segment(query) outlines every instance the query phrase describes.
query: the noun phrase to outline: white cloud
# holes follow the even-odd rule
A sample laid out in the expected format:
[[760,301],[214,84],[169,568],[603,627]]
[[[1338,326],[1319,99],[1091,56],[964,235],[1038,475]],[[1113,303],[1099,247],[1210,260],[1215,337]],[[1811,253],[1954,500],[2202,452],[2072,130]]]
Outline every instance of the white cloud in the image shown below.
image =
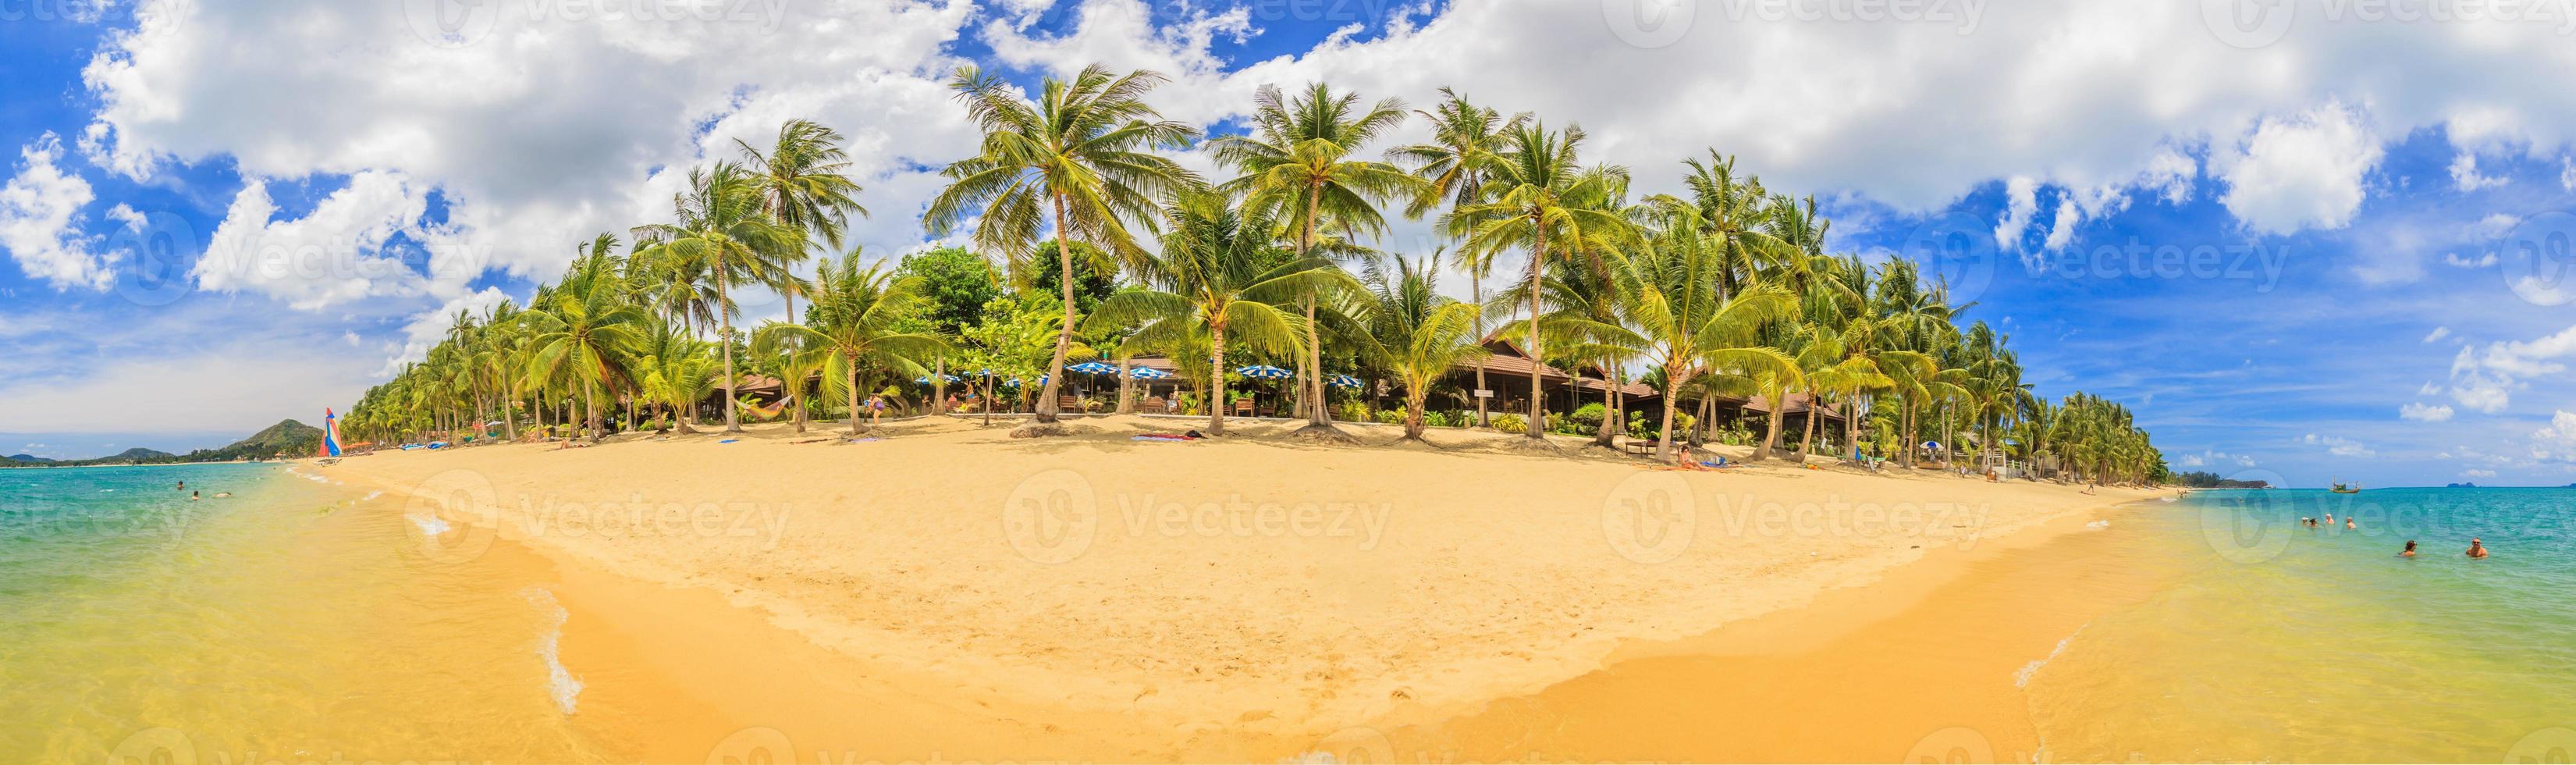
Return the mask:
[[2007,252],[2020,249],[2023,236],[2036,214],[2038,206],[2036,195],[2039,185],[2038,180],[2025,176],[2014,176],[2007,181],[2005,193],[2007,204],[2006,213],[2000,220],[1994,232],[1998,247]]
[[2576,192],[2576,157],[2562,157],[2562,169],[2560,180],[2563,189],[2572,192]]
[[0,250],[6,250],[29,278],[43,281],[58,289],[104,289],[113,282],[114,255],[95,252],[96,239],[80,232],[80,209],[93,199],[92,186],[78,175],[63,172],[58,163],[63,151],[58,137],[48,132],[35,141],[22,147],[16,175],[0,188]]
[[2495,265],[2498,261],[2497,256],[2491,252],[2487,252],[2475,258],[2466,258],[2454,253],[2446,253],[2444,260],[2446,264],[2456,267],[2469,268],[2481,268]]
[[2446,405],[2427,405],[2420,403],[2409,403],[2401,407],[2400,412],[2401,419],[2424,422],[2441,422],[2450,420],[2454,414],[2453,408]]
[[2345,437],[2309,433],[2300,439],[2301,444],[2325,447],[2331,456],[2368,458],[2375,456],[2376,452],[2359,442]]
[[2464,478],[2492,478],[2498,475],[2496,471],[2484,469],[2469,469],[2461,472],[2460,476]]
[[2448,169],[2457,190],[2463,192],[2471,192],[2506,184],[2510,180],[2502,177],[2484,176],[2478,171],[2476,154],[2469,152],[2459,152]]
[[2427,343],[2431,343],[2447,337],[2451,334],[2451,330],[2446,326],[2438,326],[2425,336],[2422,342]]
[[2556,410],[2553,415],[2549,424],[2532,433],[2533,440],[2541,443],[2567,448],[2576,448],[2576,414],[2565,410]]
[[2274,234],[2287,234],[2310,228],[2341,229],[2353,219],[2365,196],[2365,177],[2384,157],[2384,149],[2356,111],[2338,103],[2301,113],[2266,118],[2244,143],[2225,152],[2228,162],[2219,174],[2230,187],[2220,198],[2230,212],[2256,230]]
[[[445,243],[450,231],[426,223],[428,191],[395,173],[364,171],[351,177],[347,186],[327,196],[302,218],[280,219],[265,181],[252,179],[237,194],[192,273],[201,289],[220,292],[256,291],[286,302],[297,309],[310,310],[372,296],[416,294],[426,289],[426,277],[386,250],[397,236],[410,238],[416,245]],[[449,275],[459,283],[477,268]]]

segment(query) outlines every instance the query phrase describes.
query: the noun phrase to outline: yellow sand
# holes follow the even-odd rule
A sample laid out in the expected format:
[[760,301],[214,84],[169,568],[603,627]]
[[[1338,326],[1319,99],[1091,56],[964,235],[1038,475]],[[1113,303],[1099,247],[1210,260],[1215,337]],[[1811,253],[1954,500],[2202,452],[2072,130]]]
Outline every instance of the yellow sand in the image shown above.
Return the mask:
[[1267,760],[1353,745],[1348,739],[1456,719],[1597,671],[1622,647],[1689,638],[1878,578],[1927,554],[1976,549],[2048,521],[2147,496],[2147,492],[1986,481],[1927,471],[1806,470],[1778,463],[1724,471],[1668,471],[1566,438],[1553,456],[1509,449],[1512,437],[1435,429],[1436,448],[1394,443],[1394,427],[1350,426],[1364,444],[1332,447],[1284,437],[1289,425],[1232,423],[1233,437],[1189,443],[1133,442],[1134,433],[1204,427],[1200,420],[1107,416],[1073,421],[1074,437],[1017,441],[972,421],[925,419],[880,426],[873,442],[843,443],[840,426],[817,423],[809,434],[763,424],[729,445],[712,435],[629,439],[585,449],[511,445],[357,456],[325,471],[413,496],[409,508],[467,522],[439,542],[448,556],[471,558],[498,536],[530,545],[596,586],[568,586],[564,663],[588,682],[582,714],[617,723],[602,747],[630,757],[698,760],[710,749],[786,730],[800,759],[851,753],[871,758]]

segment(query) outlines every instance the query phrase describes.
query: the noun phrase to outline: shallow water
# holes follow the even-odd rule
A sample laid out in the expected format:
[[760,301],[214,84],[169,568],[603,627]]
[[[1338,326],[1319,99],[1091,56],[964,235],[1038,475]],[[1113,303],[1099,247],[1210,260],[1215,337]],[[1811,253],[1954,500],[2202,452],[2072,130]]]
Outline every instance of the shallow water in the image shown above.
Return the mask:
[[[2576,747],[2576,491],[2557,489],[2376,489],[2353,495],[2284,490],[2199,492],[2182,501],[2126,515],[2111,531],[2139,539],[2135,549],[2180,574],[2152,597],[2098,617],[2031,678],[2028,688],[2035,722],[2050,759],[2063,762],[2260,760],[2295,761],[2565,762]],[[2471,537],[2483,538],[2494,555],[2475,561],[2462,555]],[[2297,519],[2332,513],[2336,526],[2308,530]],[[2397,557],[2409,538],[2420,542],[2418,558]]]
[[[544,589],[543,563],[522,552],[493,547],[472,555],[423,544],[437,540],[388,502],[276,464],[0,470],[0,614],[0,734],[0,762],[168,761],[187,762],[520,760],[592,760],[570,723],[579,687],[551,654],[564,615]],[[173,486],[183,480],[205,498],[194,502]]]

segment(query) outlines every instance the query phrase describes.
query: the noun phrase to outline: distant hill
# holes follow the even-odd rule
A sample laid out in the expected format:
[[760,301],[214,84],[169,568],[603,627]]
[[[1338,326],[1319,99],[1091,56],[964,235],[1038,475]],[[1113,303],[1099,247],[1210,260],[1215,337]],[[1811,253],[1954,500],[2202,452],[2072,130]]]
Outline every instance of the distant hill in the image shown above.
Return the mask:
[[163,464],[237,461],[309,456],[317,452],[322,436],[321,429],[289,418],[220,449],[196,450],[182,456],[138,446],[112,456],[82,460],[47,460],[24,455],[0,458],[1,467]]
[[2478,488],[2476,484],[2472,483],[2449,483],[2444,487],[2453,489],[2466,488]]

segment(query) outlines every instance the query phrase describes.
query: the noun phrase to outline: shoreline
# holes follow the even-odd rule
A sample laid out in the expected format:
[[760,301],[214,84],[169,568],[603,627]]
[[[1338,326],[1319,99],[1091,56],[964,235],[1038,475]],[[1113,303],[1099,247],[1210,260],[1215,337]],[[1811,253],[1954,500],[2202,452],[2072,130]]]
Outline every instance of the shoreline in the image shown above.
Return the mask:
[[[680,738],[706,738],[728,721],[790,737],[797,751],[954,758],[1273,759],[1337,747],[1347,731],[1429,728],[1634,662],[1676,652],[1772,614],[1808,611],[1846,591],[1931,590],[1938,562],[2031,543],[2033,528],[2156,492],[2113,490],[2082,498],[2073,487],[1769,466],[1722,472],[1663,472],[1571,445],[1573,457],[1513,458],[1465,434],[1433,433],[1452,448],[1316,447],[1268,437],[1266,422],[1222,443],[1135,444],[1124,437],[1167,421],[1094,417],[1070,422],[1097,434],[1024,443],[956,421],[880,425],[877,443],[795,443],[826,437],[825,423],[801,437],[764,425],[724,446],[713,435],[618,442],[550,455],[550,445],[501,445],[432,453],[378,453],[327,469],[412,498],[445,490],[435,479],[461,471],[492,484],[492,510],[450,514],[455,526],[540,551],[566,573],[563,661],[590,683],[583,710],[631,708],[632,731],[678,733],[642,748],[654,758],[698,758]],[[819,495],[835,507],[794,512],[763,548],[731,534],[762,519],[731,515],[713,535],[640,542],[572,532],[543,508],[602,495],[630,505],[720,507]],[[1327,521],[1337,500],[1394,494],[1405,507],[1371,536],[1361,507],[1348,535],[1204,536],[1165,536],[1158,495],[1206,499],[1218,490],[1253,508],[1243,530],[1319,505]],[[1077,470],[1093,483],[1123,486],[1092,509],[1093,553],[1050,563],[1011,548],[1007,506],[1051,471]],[[1704,517],[1681,555],[1604,542],[1606,509],[1640,486],[1687,491]],[[1925,514],[1918,528],[1835,532],[1830,523],[1800,532],[1796,507],[1843,495],[1860,505],[1929,495],[1988,502],[1962,533]],[[1377,479],[1337,477],[1338,495],[1252,481],[1240,470],[1136,476],[1104,461],[1151,462],[1206,446],[1239,469],[1245,461],[1325,473],[1394,471]],[[889,587],[830,562],[909,544],[966,546],[911,558],[897,576],[938,578],[935,588],[900,588],[901,614],[841,607],[833,593]],[[1423,465],[1589,486],[1522,507],[1501,496],[1422,494]],[[719,646],[728,638],[840,671],[780,677],[773,663],[749,656],[710,676],[657,642]],[[864,722],[791,712],[813,695],[917,710],[908,726],[839,738]],[[1458,544],[1500,513],[1539,528],[1500,528],[1492,544],[1587,569],[1571,573]],[[1447,590],[1481,591],[1468,572],[1501,570],[1530,601],[1477,606]],[[946,500],[889,528],[870,528],[874,510],[926,499],[899,485],[926,481]],[[1261,570],[1205,586],[1135,579],[1223,563]],[[725,485],[682,497],[668,487],[692,473]],[[976,604],[944,620],[934,619],[936,591]],[[794,465],[847,461],[860,470],[805,477]],[[740,555],[712,567],[692,547],[718,547]],[[931,475],[964,464],[995,464],[985,475]],[[756,478],[825,486],[773,491]],[[1158,647],[1152,656],[1118,656],[1137,641]],[[937,577],[937,570],[960,566],[983,575]],[[1232,665],[1148,666],[1177,659]],[[691,639],[657,624],[707,631]],[[1753,504],[1789,508],[1766,519]]]

